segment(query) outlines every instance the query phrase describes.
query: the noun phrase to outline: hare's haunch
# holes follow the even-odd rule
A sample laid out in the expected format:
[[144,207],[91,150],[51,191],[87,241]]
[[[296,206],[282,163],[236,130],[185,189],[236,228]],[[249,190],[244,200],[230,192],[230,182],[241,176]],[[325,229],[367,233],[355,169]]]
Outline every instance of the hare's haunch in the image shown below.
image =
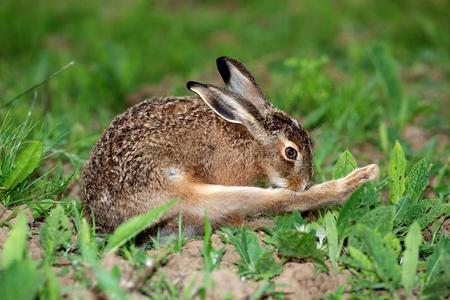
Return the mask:
[[[278,211],[309,210],[322,206],[342,203],[360,184],[378,177],[378,165],[371,165],[357,169],[344,178],[309,187],[312,175],[312,145],[308,133],[293,119],[285,113],[276,109],[267,99],[248,70],[239,61],[226,57],[219,57],[216,62],[227,89],[191,81],[186,86],[197,95],[190,97],[154,98],[136,105],[114,119],[95,146],[82,172],[82,196],[85,212],[94,218],[101,231],[111,231],[130,217],[141,214],[174,198],[179,198],[180,202],[161,219],[157,226],[168,232],[175,229],[179,210],[182,211],[184,226],[189,233],[201,232],[205,211],[214,226],[241,223],[247,215]],[[251,186],[256,178],[264,179],[272,184],[272,188],[260,188]]]

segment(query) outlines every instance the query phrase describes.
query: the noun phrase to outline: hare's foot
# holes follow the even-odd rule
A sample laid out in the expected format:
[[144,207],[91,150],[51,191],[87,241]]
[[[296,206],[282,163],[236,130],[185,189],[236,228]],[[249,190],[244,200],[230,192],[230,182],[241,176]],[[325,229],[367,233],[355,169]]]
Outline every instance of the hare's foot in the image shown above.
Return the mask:
[[361,168],[357,168],[348,175],[338,181],[342,186],[342,190],[354,190],[363,184],[363,183],[377,179],[379,175],[379,168],[377,164],[372,164]]
[[338,194],[339,203],[343,203],[350,195],[353,192],[363,184],[369,181],[376,180],[379,176],[379,168],[377,164],[373,164],[356,169],[346,176],[336,181],[337,184],[336,191]]
[[306,210],[327,205],[340,204],[346,201],[350,194],[367,181],[375,180],[379,175],[379,167],[375,163],[370,165],[356,169],[346,176],[340,179],[326,182],[313,186],[308,190],[297,193],[298,200],[292,205],[296,206],[300,210]]

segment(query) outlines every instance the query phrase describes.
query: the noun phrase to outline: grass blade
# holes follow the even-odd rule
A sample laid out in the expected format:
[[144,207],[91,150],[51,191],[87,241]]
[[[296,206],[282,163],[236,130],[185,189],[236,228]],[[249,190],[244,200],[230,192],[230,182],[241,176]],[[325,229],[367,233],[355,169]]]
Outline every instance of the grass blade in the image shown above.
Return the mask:
[[206,214],[205,213],[204,224],[204,234],[202,254],[203,254],[204,262],[206,270],[211,271],[213,268],[213,264],[211,255],[212,249],[211,240],[212,228],[210,224]]
[[80,250],[82,258],[90,264],[95,264],[97,255],[97,247],[96,243],[92,239],[91,234],[90,227],[85,218],[82,218],[80,226],[78,233],[77,238],[78,249]]
[[398,129],[402,129],[406,121],[406,119],[408,100],[403,94],[402,86],[395,61],[386,45],[376,45],[372,51],[372,56],[374,64],[380,76],[385,87],[389,103],[388,108],[391,119],[396,121]]
[[411,296],[413,285],[414,287],[414,280],[416,276],[417,264],[418,266],[419,247],[422,241],[421,229],[418,223],[414,222],[409,228],[409,230],[405,240],[406,250],[405,248],[402,269],[402,284],[405,290],[407,297]]
[[36,299],[36,294],[40,285],[40,278],[34,262],[29,259],[18,261],[16,261],[10,265],[8,269],[3,272],[0,281],[0,294],[2,300],[29,300]]
[[135,216],[119,226],[109,238],[105,253],[109,253],[114,251],[148,227],[155,222],[164,214],[178,202],[178,200],[174,199],[158,207],[153,209],[146,213],[141,215]]
[[21,261],[25,256],[27,248],[27,242],[26,244],[27,236],[27,229],[26,218],[24,214],[20,213],[17,217],[16,222],[9,233],[8,237],[3,246],[3,251],[2,255],[1,268],[6,269],[15,262]]
[[389,185],[390,188],[389,199],[391,203],[396,204],[400,199],[403,195],[405,188],[405,181],[406,159],[402,147],[397,140],[391,154],[389,165],[388,174],[390,178]]
[[328,246],[329,257],[332,263],[332,265],[335,271],[339,270],[338,269],[338,261],[340,254],[341,247],[340,246],[338,240],[338,234],[337,230],[336,221],[332,213],[328,212],[325,216],[325,223]]
[[432,255],[427,259],[426,278],[421,291],[421,299],[446,299],[450,293],[450,270],[448,267],[450,264],[450,240],[444,236],[436,246]]
[[202,254],[203,256],[205,268],[207,272],[211,271],[216,268],[220,266],[220,264],[222,257],[225,252],[225,248],[220,249],[216,249],[212,246],[212,242],[211,238],[212,234],[212,227],[206,214],[205,216],[204,223],[204,234]]
[[61,289],[57,276],[50,265],[46,264],[43,268],[43,272],[45,277],[45,281],[43,289],[41,296],[42,298],[50,300],[58,300],[62,298],[61,295]]
[[59,69],[40,82],[36,84],[35,84],[23,92],[19,94],[11,99],[6,101],[4,104],[0,105],[0,109],[2,109],[10,105],[18,99],[34,90],[39,87],[43,85],[60,74],[61,73],[73,66],[76,62],[72,61],[70,62]]

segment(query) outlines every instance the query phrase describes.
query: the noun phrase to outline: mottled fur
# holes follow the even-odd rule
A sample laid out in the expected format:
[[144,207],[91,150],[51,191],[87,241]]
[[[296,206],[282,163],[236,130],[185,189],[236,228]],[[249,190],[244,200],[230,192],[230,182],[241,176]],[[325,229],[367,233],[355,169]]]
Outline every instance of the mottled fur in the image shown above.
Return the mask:
[[[318,185],[306,190],[312,175],[312,145],[307,132],[285,113],[277,110],[267,101],[251,75],[239,62],[226,58],[218,58],[219,70],[230,91],[208,85],[190,82],[187,87],[201,96],[183,97],[153,98],[136,105],[114,119],[95,146],[82,172],[82,198],[86,214],[94,216],[96,224],[101,231],[109,232],[131,217],[145,212],[174,198],[180,198],[179,205],[164,216],[159,225],[169,232],[173,229],[179,210],[183,210],[183,221],[188,231],[194,233],[201,231],[203,218],[206,210],[213,225],[230,224],[240,224],[246,215],[275,211],[307,210],[324,205],[340,203],[362,183],[377,176],[378,168],[374,165],[359,169],[343,179]],[[265,179],[278,188],[270,189],[250,187],[256,178]],[[294,161],[285,158],[284,151],[288,144],[298,150],[298,159]]]
[[[175,176],[182,170],[184,175],[195,181],[226,185],[251,185],[253,180],[259,176],[264,177],[264,154],[259,143],[253,139],[242,125],[230,123],[217,116],[196,96],[179,98],[156,98],[148,100],[131,108],[114,120],[95,146],[83,172],[82,189],[85,205],[93,210],[96,217],[96,223],[106,230],[112,230],[119,224],[130,217],[144,212],[163,202],[180,195],[172,188],[168,177]],[[169,174],[172,170],[176,174]]]

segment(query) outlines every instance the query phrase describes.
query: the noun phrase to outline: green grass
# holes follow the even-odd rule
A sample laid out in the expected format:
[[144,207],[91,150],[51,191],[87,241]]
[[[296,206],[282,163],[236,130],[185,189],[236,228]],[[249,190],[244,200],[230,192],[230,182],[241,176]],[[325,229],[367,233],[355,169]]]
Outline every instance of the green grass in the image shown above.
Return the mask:
[[[83,217],[77,189],[80,168],[88,156],[92,146],[113,117],[142,96],[187,95],[184,82],[191,80],[219,82],[213,61],[222,54],[236,57],[247,65],[275,105],[297,117],[312,133],[314,140],[314,169],[316,182],[343,176],[358,165],[377,162],[382,170],[380,180],[355,192],[343,207],[322,210],[307,218],[298,214],[274,216],[275,226],[264,229],[264,239],[250,229],[228,228],[219,231],[222,241],[235,247],[240,256],[238,274],[261,284],[256,297],[283,298],[274,280],[287,262],[312,261],[320,272],[351,272],[348,286],[338,289],[326,298],[340,299],[345,294],[355,298],[398,298],[416,294],[425,299],[445,298],[449,293],[450,245],[441,225],[449,215],[450,26],[447,1],[245,1],[190,1],[111,1],[107,3],[46,0],[33,3],[33,8],[24,0],[0,1],[0,186],[0,234],[10,232],[0,251],[0,294],[9,297],[56,299],[70,292],[87,289],[121,299],[137,294],[157,299],[205,297],[213,288],[211,281],[214,272],[220,269],[223,249],[213,247],[207,222],[202,250],[197,254],[204,257],[203,283],[180,287],[158,272],[170,253],[182,253],[187,242],[181,235],[165,244],[157,237],[146,247],[135,247],[133,236],[152,220],[144,217],[112,235],[98,235]],[[101,264],[110,253],[118,253],[135,271],[136,287],[127,289],[117,286],[123,274],[116,267],[110,271]],[[32,236],[38,236],[38,246],[43,254],[40,260],[30,258]],[[57,278],[71,271],[76,283],[63,287]],[[149,274],[147,266],[150,256],[155,267]],[[32,214],[25,220],[22,212]]]

